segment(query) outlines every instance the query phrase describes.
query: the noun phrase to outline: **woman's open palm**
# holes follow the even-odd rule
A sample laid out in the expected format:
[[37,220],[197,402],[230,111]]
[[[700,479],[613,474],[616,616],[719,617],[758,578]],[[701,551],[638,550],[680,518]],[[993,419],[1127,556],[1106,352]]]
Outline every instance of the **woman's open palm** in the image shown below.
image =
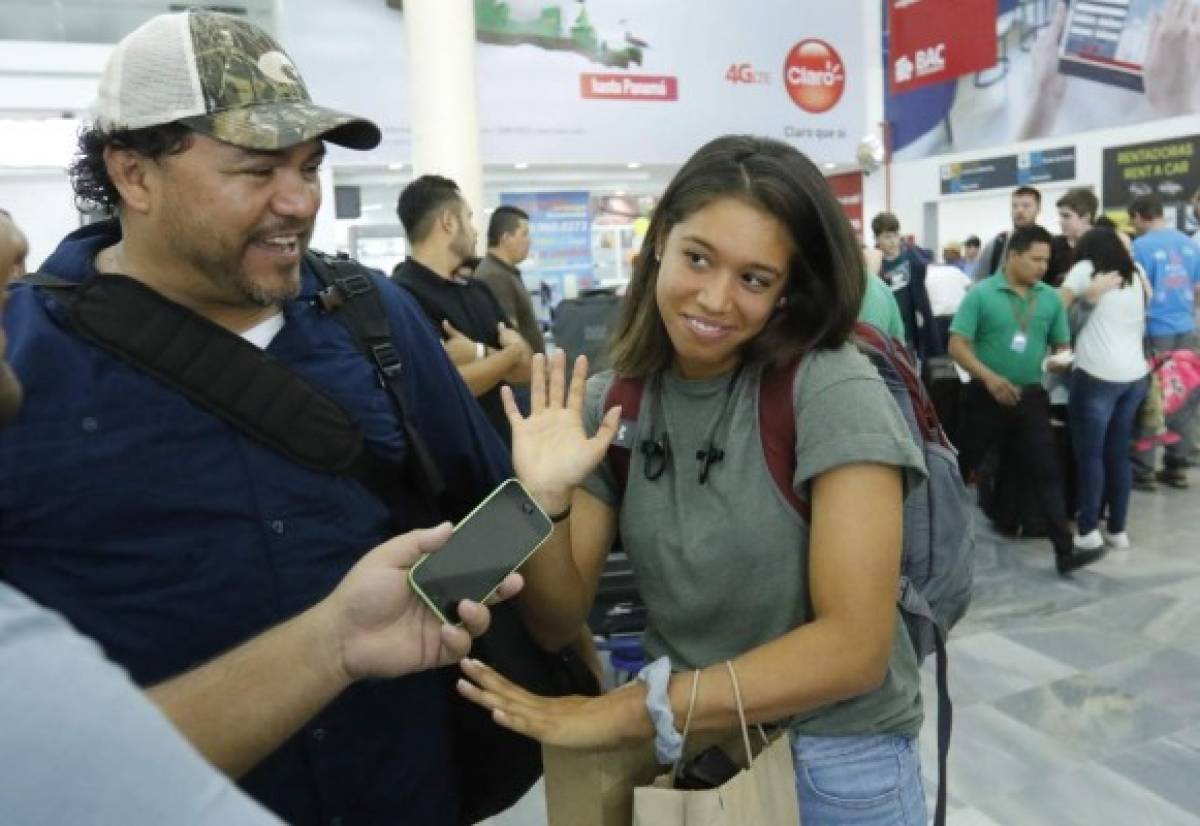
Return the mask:
[[583,425],[583,405],[588,360],[582,355],[575,361],[569,385],[565,377],[565,355],[559,349],[548,359],[540,354],[534,356],[531,368],[531,414],[524,418],[517,408],[510,389],[505,387],[501,394],[512,431],[512,457],[516,473],[526,487],[539,496],[554,499],[562,498],[562,506],[566,505],[570,491],[585,479],[600,462],[617,431],[620,409],[615,407],[605,415],[596,434],[589,439]]

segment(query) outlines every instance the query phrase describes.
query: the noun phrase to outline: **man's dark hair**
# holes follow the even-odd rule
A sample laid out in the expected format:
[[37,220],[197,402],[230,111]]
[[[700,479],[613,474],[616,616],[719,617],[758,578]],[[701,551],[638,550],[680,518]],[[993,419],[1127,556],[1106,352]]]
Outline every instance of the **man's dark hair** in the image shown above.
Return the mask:
[[900,230],[900,223],[898,219],[894,214],[887,212],[881,212],[872,218],[871,225],[872,233],[876,238],[883,233],[894,232],[898,233]]
[[1011,255],[1015,253],[1020,254],[1027,252],[1034,244],[1043,243],[1049,246],[1053,243],[1053,238],[1049,231],[1040,225],[1036,224],[1018,228],[1012,231],[1008,245],[1008,254]]
[[1104,228],[1115,231],[1118,230],[1117,224],[1110,218],[1106,215],[1101,215],[1094,221],[1094,228]]
[[409,243],[420,243],[428,237],[438,217],[443,210],[452,205],[456,210],[463,201],[458,185],[451,179],[437,175],[423,175],[410,183],[400,194],[397,206],[398,217],[405,230]]
[[1131,217],[1138,217],[1144,220],[1155,220],[1164,217],[1164,209],[1162,201],[1158,196],[1151,194],[1136,197],[1129,205],[1127,209],[1128,213]]
[[516,232],[522,220],[528,221],[529,217],[526,212],[517,207],[509,205],[499,206],[492,214],[487,231],[487,243],[490,248],[498,245],[505,234]]
[[1133,283],[1134,263],[1124,243],[1115,230],[1103,227],[1099,227],[1088,230],[1081,236],[1075,249],[1075,261],[1090,261],[1094,267],[1093,277],[1097,274],[1114,271],[1121,274],[1126,285]]
[[97,128],[86,128],[79,133],[77,153],[68,170],[78,209],[83,212],[115,213],[120,204],[120,195],[107,170],[104,158],[105,151],[110,147],[129,150],[153,160],[169,155],[183,152],[190,146],[193,134],[189,128],[177,123],[161,125],[132,130],[122,129],[107,131]]
[[977,249],[981,247],[981,242],[978,236],[972,235],[966,238],[963,243],[963,247],[972,247]]
[[1020,186],[1012,192],[1012,196],[1032,196],[1040,207],[1042,201],[1042,197],[1040,192],[1037,188],[1030,186]]
[[1086,217],[1094,223],[1099,211],[1100,204],[1096,195],[1089,189],[1081,187],[1068,190],[1056,203],[1056,207],[1068,209],[1081,217]]

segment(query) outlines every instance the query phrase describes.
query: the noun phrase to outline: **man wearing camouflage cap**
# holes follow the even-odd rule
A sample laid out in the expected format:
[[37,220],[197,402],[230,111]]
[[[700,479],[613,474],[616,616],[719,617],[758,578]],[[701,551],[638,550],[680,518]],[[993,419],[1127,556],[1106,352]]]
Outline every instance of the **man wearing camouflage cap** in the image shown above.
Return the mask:
[[[63,614],[145,687],[193,668],[322,601],[368,550],[398,532],[418,526],[412,484],[402,481],[387,503],[362,478],[313,470],[249,436],[180,391],[83,336],[62,290],[22,282],[11,291],[6,322],[13,368],[26,388],[26,404],[0,436],[0,578]],[[291,59],[268,35],[240,19],[206,11],[158,16],[118,43],[102,78],[97,103],[71,172],[77,197],[114,215],[68,235],[41,270],[87,289],[120,274],[205,321],[258,347],[348,414],[378,469],[397,469],[410,447],[374,371],[340,321],[317,300],[318,285],[305,254],[321,197],[318,173],[326,141],[364,150],[379,143],[379,129],[369,121],[314,105]],[[450,765],[445,687],[433,673],[355,683],[328,705],[306,693],[311,662],[281,655],[270,669],[233,664],[210,668],[204,690],[183,695],[154,690],[152,695],[203,754],[286,821],[295,824],[455,824],[458,794]],[[507,455],[414,303],[380,277],[375,280],[403,370],[406,415],[452,488],[480,499],[511,471]],[[349,678],[398,673],[395,645],[376,646],[366,660],[341,659]],[[287,735],[275,707],[303,710],[310,721],[278,749],[270,748]],[[151,329],[154,318],[138,319],[131,327]]]

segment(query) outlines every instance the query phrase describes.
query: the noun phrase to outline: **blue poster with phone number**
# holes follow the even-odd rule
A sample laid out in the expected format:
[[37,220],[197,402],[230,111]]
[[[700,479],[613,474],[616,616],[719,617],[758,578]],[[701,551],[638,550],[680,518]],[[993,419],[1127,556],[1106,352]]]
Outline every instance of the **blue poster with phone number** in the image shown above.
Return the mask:
[[593,278],[591,243],[591,195],[585,191],[501,193],[501,204],[518,207],[529,215],[531,243],[529,257],[521,268],[527,288],[536,290],[541,282],[548,283],[552,292],[552,305],[562,300],[568,292],[591,287]]

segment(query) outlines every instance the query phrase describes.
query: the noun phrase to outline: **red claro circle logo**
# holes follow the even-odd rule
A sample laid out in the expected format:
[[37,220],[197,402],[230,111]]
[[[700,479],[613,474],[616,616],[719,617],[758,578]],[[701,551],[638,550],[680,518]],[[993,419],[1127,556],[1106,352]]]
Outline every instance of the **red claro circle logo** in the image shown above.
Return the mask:
[[841,56],[829,43],[817,39],[807,39],[798,43],[788,52],[783,69],[785,87],[794,103],[805,111],[816,114],[831,110],[840,100],[845,90],[845,69]]

